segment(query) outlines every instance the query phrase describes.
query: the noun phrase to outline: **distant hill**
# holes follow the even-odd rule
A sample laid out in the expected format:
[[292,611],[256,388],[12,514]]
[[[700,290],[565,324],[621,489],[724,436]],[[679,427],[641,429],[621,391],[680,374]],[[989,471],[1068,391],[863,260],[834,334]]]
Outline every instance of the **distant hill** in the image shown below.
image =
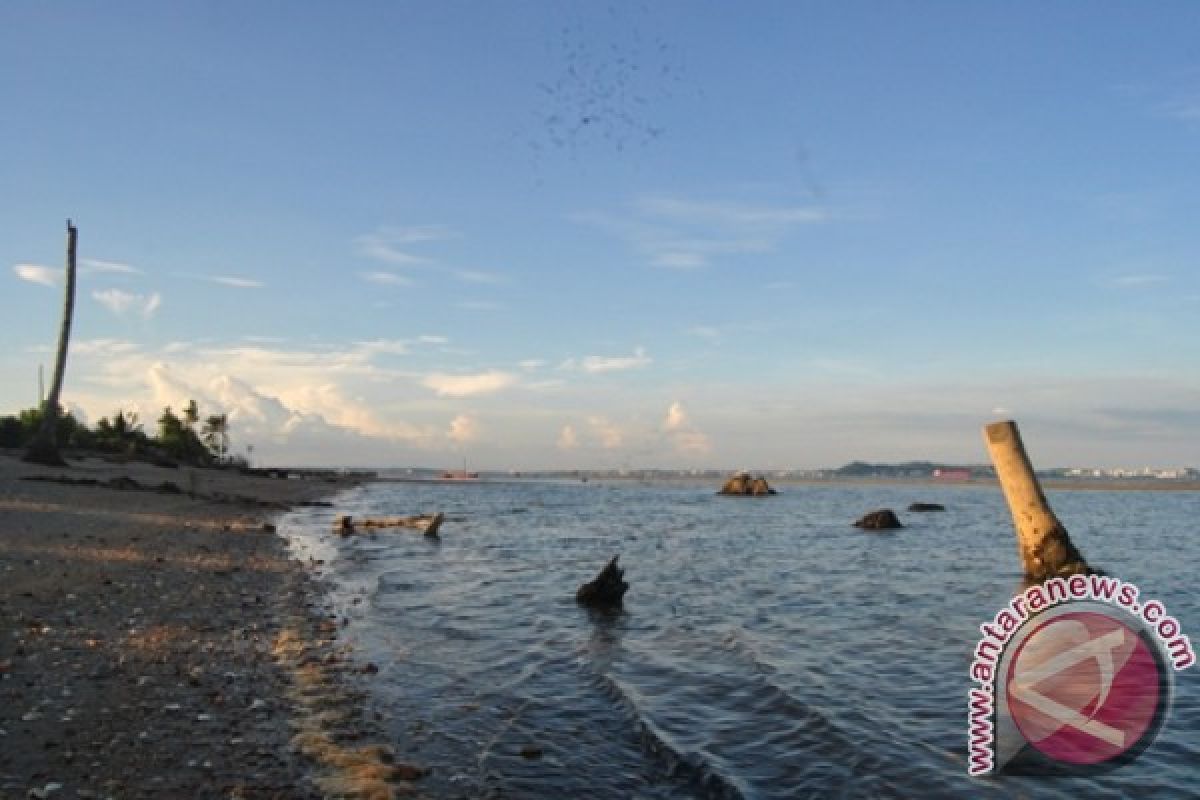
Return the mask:
[[949,464],[926,461],[911,461],[892,464],[854,461],[831,472],[837,477],[859,478],[870,477],[901,478],[932,477],[936,472],[967,473],[973,478],[991,478],[995,476],[994,468],[989,465],[971,465]]

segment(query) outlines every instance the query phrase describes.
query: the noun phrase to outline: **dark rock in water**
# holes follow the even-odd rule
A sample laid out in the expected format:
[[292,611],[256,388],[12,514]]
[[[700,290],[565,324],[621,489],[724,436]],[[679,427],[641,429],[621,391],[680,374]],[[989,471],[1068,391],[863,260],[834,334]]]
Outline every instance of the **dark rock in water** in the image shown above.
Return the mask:
[[883,509],[874,511],[868,513],[854,523],[855,526],[866,530],[878,530],[903,528],[903,526],[892,510],[888,509]]
[[940,512],[945,511],[945,506],[936,503],[914,502],[906,509],[911,512]]
[[765,496],[777,494],[775,490],[770,488],[764,477],[752,478],[748,473],[740,472],[729,479],[718,493],[722,495],[745,496]]
[[719,493],[726,495],[742,495],[747,493],[747,488],[750,482],[749,476],[743,473],[739,473],[726,481]]
[[595,579],[582,585],[577,592],[576,599],[580,604],[595,608],[608,608],[621,607],[623,600],[623,596],[629,587],[628,583],[623,580],[623,570],[617,566],[619,555],[614,557],[600,572]]
[[764,477],[759,477],[750,482],[750,494],[754,496],[763,496],[775,494],[775,490],[770,488]]

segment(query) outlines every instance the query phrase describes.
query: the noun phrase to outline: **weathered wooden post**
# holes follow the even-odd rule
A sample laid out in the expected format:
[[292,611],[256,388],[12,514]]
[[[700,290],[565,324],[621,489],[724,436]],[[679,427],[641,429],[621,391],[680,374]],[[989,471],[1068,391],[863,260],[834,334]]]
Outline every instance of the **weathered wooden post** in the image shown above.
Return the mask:
[[1023,569],[1027,580],[1039,583],[1051,577],[1094,572],[1071,542],[1068,534],[1051,509],[1039,484],[1014,421],[1005,421],[987,425],[984,430],[984,437],[1009,509],[1012,515]]

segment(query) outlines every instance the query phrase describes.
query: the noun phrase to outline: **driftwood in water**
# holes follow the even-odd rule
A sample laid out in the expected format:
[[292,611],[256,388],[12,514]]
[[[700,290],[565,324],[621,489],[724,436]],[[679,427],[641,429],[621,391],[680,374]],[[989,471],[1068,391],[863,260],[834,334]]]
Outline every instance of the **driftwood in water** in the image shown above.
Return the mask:
[[1038,482],[1014,421],[1004,421],[985,426],[984,437],[1002,489],[1013,519],[1023,571],[1027,580],[1040,583],[1052,577],[1094,573],[1071,541],[1068,534],[1051,509]]
[[904,527],[899,520],[893,511],[889,509],[880,509],[868,513],[855,522],[854,525],[865,530],[873,530],[896,529]]
[[765,496],[777,494],[775,490],[770,488],[765,478],[761,476],[753,478],[747,473],[741,472],[728,479],[718,494],[737,496]]
[[623,597],[630,585],[622,579],[624,570],[617,566],[619,555],[613,557],[611,561],[602,569],[595,579],[582,585],[577,592],[576,599],[580,604],[595,608],[616,608],[622,605]]
[[346,515],[340,516],[335,520],[334,531],[345,536],[353,534],[357,527],[369,529],[380,528],[410,528],[420,530],[427,536],[437,536],[444,517],[443,512],[438,513],[403,517],[368,518],[356,523],[352,516]]
[[910,512],[940,512],[945,511],[945,507],[943,505],[935,503],[919,502],[914,502],[908,506],[907,510]]

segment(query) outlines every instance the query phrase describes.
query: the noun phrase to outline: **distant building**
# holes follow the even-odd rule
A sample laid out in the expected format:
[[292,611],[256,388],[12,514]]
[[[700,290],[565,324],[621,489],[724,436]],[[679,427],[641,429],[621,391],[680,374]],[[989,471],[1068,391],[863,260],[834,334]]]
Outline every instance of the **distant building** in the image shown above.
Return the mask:
[[947,482],[961,482],[968,481],[971,477],[970,470],[957,468],[937,468],[932,471],[932,479]]

